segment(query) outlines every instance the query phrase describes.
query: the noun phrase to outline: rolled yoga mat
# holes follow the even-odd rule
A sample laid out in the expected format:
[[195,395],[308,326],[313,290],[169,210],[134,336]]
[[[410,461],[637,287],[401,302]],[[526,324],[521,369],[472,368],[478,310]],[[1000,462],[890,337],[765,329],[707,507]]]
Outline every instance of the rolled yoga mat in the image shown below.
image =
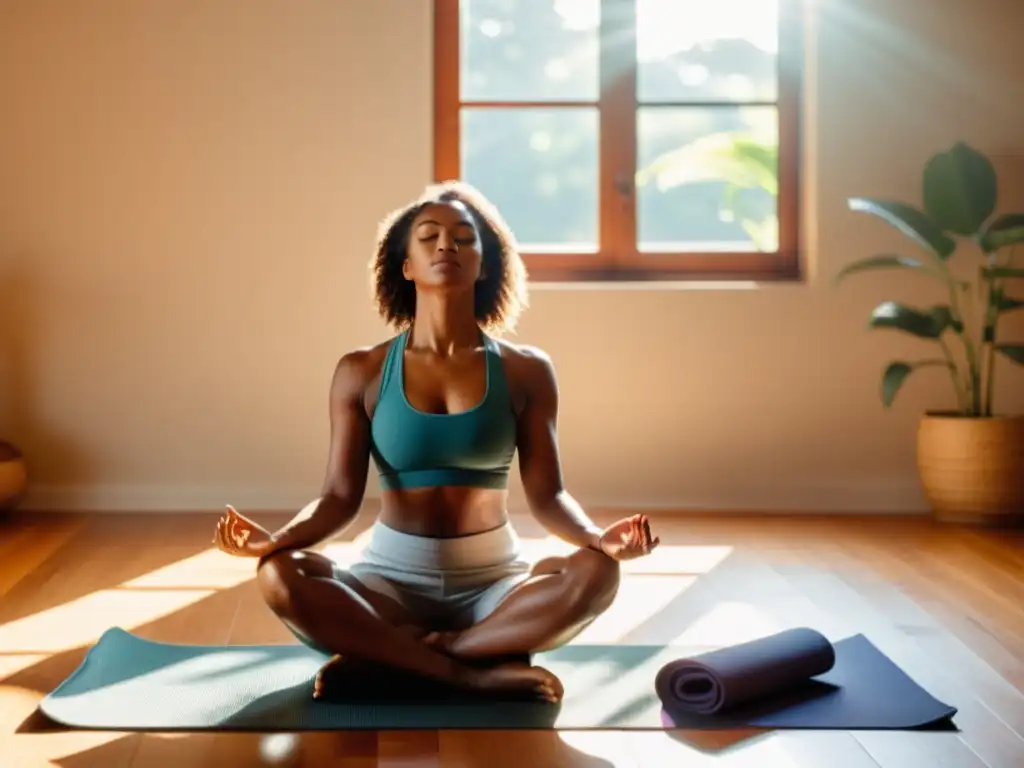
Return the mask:
[[789,693],[808,686],[812,678],[828,672],[835,664],[836,654],[832,644],[820,633],[808,628],[794,628],[777,634],[668,663],[657,674],[655,685],[660,699],[671,712],[698,715],[715,715],[769,696]]
[[[572,645],[534,656],[534,663],[548,668],[562,680],[566,693],[561,705],[480,698],[391,685],[387,691],[348,691],[342,700],[318,703],[311,698],[313,679],[326,657],[303,645],[225,646],[184,645],[154,642],[114,627],[103,634],[76,670],[41,702],[40,710],[52,720],[77,729],[132,731],[205,731],[250,730],[280,732],[369,729],[579,729],[662,730],[675,727],[709,729],[741,726],[834,729],[910,729],[947,721],[957,711],[927,694],[860,634],[834,643],[835,663],[807,693],[798,686],[781,694],[762,696],[753,710],[744,705],[710,714],[668,712],[657,691],[658,673],[685,658],[704,660],[728,701],[739,702],[734,676],[727,668],[728,659],[752,659],[745,668],[752,675],[772,668],[766,658],[746,653],[686,656],[694,648],[666,646]],[[782,690],[800,676],[791,671],[760,690]],[[761,641],[761,649],[781,649],[777,641]],[[758,684],[748,682],[747,691],[759,690]],[[776,658],[792,658],[791,649]]]

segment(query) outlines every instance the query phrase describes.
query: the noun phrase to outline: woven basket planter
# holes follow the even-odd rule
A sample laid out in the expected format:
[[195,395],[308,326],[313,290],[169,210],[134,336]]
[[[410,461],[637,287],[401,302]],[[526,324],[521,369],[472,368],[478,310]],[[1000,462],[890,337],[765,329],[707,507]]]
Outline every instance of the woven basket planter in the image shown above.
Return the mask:
[[21,451],[14,445],[0,439],[0,512],[8,512],[14,509],[23,498],[27,483],[27,475],[25,461]]
[[917,467],[924,492],[936,519],[943,522],[1002,526],[1019,524],[1024,516],[1024,416],[1000,416],[985,418],[972,418],[953,413],[927,413],[920,421],[917,438]]

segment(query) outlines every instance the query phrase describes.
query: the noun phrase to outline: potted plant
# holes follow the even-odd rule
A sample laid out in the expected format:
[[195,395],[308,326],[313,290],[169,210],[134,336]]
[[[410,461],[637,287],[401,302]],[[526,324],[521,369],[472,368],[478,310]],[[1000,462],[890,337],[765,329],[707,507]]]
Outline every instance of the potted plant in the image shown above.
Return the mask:
[[0,512],[8,512],[13,510],[23,498],[27,484],[27,475],[24,457],[16,445],[7,441],[0,439]]
[[[874,270],[910,270],[934,282],[942,297],[933,306],[921,308],[890,300],[878,304],[871,313],[868,328],[900,331],[936,345],[936,355],[890,362],[882,372],[880,394],[883,406],[889,409],[909,374],[922,368],[946,369],[958,404],[954,410],[924,412],[917,433],[917,467],[923,491],[937,519],[948,522],[1001,523],[1024,512],[1024,414],[997,414],[994,405],[994,382],[998,362],[1024,366],[1024,340],[1012,341],[1000,337],[999,320],[1007,313],[1024,308],[1024,289],[1011,293],[1012,280],[1024,277],[1024,264],[1013,263],[1013,247],[1024,241],[1024,212],[996,215],[998,182],[994,167],[985,155],[960,141],[950,148],[931,156],[923,170],[923,204],[920,208],[903,202],[863,197],[849,198],[849,209],[873,215],[900,231],[924,252],[920,257],[887,254],[865,257],[844,266],[835,277],[837,283],[850,276]],[[962,245],[974,252],[960,275],[954,271],[954,256]]]

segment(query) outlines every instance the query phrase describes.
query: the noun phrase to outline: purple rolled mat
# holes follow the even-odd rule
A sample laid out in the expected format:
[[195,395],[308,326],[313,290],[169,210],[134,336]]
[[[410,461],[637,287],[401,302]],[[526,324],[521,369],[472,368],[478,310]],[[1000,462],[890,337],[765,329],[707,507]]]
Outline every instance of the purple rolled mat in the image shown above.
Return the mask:
[[835,662],[835,651],[832,645],[821,633],[809,628],[795,628],[741,644],[670,662],[664,665],[656,676],[655,688],[666,710],[702,715],[714,715],[758,699],[787,692],[830,670]]

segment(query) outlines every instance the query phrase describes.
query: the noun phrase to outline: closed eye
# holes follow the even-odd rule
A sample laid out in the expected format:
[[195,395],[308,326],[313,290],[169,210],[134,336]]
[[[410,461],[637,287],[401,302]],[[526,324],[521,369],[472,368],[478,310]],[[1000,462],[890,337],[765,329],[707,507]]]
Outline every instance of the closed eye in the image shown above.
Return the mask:
[[[477,242],[475,237],[465,237],[463,238],[457,238],[456,242],[463,245],[473,245]],[[436,232],[428,235],[422,236],[418,239],[422,242],[428,242],[437,239],[438,235]]]

